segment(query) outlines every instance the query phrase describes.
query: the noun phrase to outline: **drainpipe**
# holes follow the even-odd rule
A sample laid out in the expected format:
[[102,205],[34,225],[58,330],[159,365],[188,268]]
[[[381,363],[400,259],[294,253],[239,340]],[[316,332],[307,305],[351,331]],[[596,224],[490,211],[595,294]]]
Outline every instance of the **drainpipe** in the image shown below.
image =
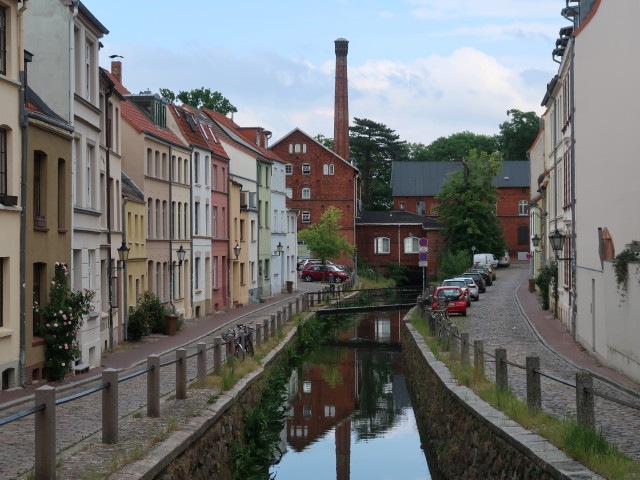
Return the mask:
[[[20,280],[20,296],[19,300],[20,310],[18,383],[24,388],[26,379],[26,295],[25,291],[26,285],[26,225],[27,179],[28,129],[28,122],[25,110],[27,85],[27,71],[26,64],[32,60],[31,54],[25,51],[23,62],[23,69],[20,73],[20,101],[19,110],[21,134],[21,174],[20,203],[21,207],[20,222],[20,258],[19,262]],[[19,35],[20,40],[24,39],[23,14],[27,7],[27,0],[24,0],[23,5],[18,11]]]
[[[191,260],[190,267],[190,303],[192,311],[191,314],[191,318],[194,318],[194,250],[193,246],[194,244],[193,240],[195,229],[194,220],[196,216],[192,214],[191,221],[190,250],[190,256]],[[193,189],[193,176],[192,176],[190,192],[191,206],[192,212],[195,212],[195,207]],[[196,168],[194,164],[193,157],[194,147],[191,146],[191,155],[192,161],[191,160],[192,171]],[[202,217],[199,214],[198,220]],[[205,295],[205,305],[206,303],[206,293]],[[186,306],[185,308],[185,315],[186,313]]]
[[[127,262],[123,262],[122,268],[123,276],[123,283],[124,285],[123,290],[122,313],[122,319],[124,326],[124,331],[123,336],[125,341],[128,340],[128,307]],[[121,210],[122,228],[122,242],[126,245],[127,236],[126,225],[126,211],[127,197],[122,198]]]
[[110,348],[114,347],[113,340],[113,270],[112,249],[111,226],[111,202],[112,198],[111,183],[110,157],[111,143],[111,127],[110,123],[111,119],[109,113],[109,100],[113,93],[113,88],[111,85],[105,93],[105,113],[106,119],[105,123],[106,137],[106,182],[107,200],[106,204],[108,259],[108,294],[109,310],[108,314],[109,344]]
[[[577,303],[577,295],[576,248],[576,217],[575,178],[575,102],[574,76],[575,46],[575,38],[574,36],[571,52],[570,75],[570,111],[571,115],[570,152],[570,170],[571,174],[570,185],[571,190],[572,222],[572,244],[573,254],[571,255],[572,287],[573,299],[571,321],[572,338],[576,340]],[[595,352],[595,344],[593,348]]]
[[176,311],[173,301],[174,270],[172,253],[173,243],[173,237],[175,230],[174,218],[172,207],[172,200],[173,172],[172,146],[169,144],[169,160],[170,164],[169,173],[169,214],[170,220],[169,243],[169,258],[170,288],[170,305],[172,311],[175,315]]

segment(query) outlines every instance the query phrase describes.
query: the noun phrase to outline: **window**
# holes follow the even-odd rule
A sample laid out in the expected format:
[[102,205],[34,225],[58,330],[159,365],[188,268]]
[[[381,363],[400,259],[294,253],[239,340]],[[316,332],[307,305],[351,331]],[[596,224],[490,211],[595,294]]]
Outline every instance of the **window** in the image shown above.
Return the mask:
[[217,257],[213,257],[213,261],[212,272],[211,271],[213,283],[213,288],[216,289],[218,288],[218,257],[216,256]]
[[194,156],[194,180],[195,184],[199,184],[200,182],[200,168],[199,153],[195,151]]
[[[7,150],[7,133],[5,129],[0,128],[0,194],[7,194],[7,159],[8,155]],[[2,13],[0,13],[0,20],[1,22],[1,17]],[[0,12],[4,10],[0,8]]]
[[194,223],[195,235],[199,235],[199,223],[200,213],[199,215],[200,204],[199,202],[195,202],[194,215]]
[[263,271],[265,280],[266,279],[269,279],[270,273],[269,275],[270,266],[270,262],[269,260],[265,260],[264,263],[264,271]]
[[334,164],[329,164],[329,175],[334,175]]
[[301,145],[299,144],[295,144],[294,151],[296,153],[300,153],[301,151]]
[[5,259],[0,257],[0,327],[4,327],[4,284],[5,286],[4,277],[4,263]]
[[323,167],[323,174],[326,175],[334,175],[334,165],[332,164],[324,164]]
[[0,7],[0,74],[6,74],[7,56],[6,23],[7,25],[7,9],[3,7]]
[[302,223],[310,223],[310,212],[308,211],[303,211],[301,215],[301,219]]
[[406,237],[404,240],[404,253],[406,254],[419,253],[419,241],[418,237]]
[[529,227],[527,226],[519,226],[517,231],[518,241],[518,245],[529,245],[530,240],[529,233]]
[[217,238],[217,217],[218,209],[215,205],[212,209],[212,238]]
[[417,201],[416,204],[416,213],[419,215],[425,215],[426,213],[426,206],[425,201]]
[[302,188],[302,199],[310,199],[311,197],[311,192],[310,188]]
[[33,197],[33,204],[34,226],[39,227],[46,228],[46,155],[40,151],[34,152]]
[[209,156],[205,156],[204,169],[204,175],[205,185],[208,186],[210,185],[210,158]]
[[160,178],[161,173],[160,162],[160,152],[155,150],[154,155],[154,168],[155,168],[154,172],[154,176],[158,178]]
[[526,200],[520,200],[519,203],[519,214],[520,216],[524,216],[528,215],[528,201]]
[[148,238],[151,238],[152,230],[152,200],[150,197],[147,202],[147,232]]
[[200,257],[196,257],[195,260],[194,285],[195,289],[198,290],[199,288],[200,265],[200,261],[201,261]]
[[377,237],[374,241],[374,254],[390,254],[390,239],[386,237]]
[[291,164],[286,164],[285,167],[285,174],[288,175],[292,175],[293,173],[293,165]]
[[[46,264],[38,262],[33,264],[33,289],[32,287],[33,295],[33,304],[42,305],[42,302],[45,298],[45,292],[44,287],[46,284],[45,278],[46,270]],[[42,319],[34,308],[32,330],[34,336],[39,336]]]
[[161,226],[160,217],[160,200],[157,199],[155,203],[155,238],[160,238],[160,230]]
[[311,169],[311,165],[307,163],[303,164],[302,165],[302,174],[305,175],[310,175]]

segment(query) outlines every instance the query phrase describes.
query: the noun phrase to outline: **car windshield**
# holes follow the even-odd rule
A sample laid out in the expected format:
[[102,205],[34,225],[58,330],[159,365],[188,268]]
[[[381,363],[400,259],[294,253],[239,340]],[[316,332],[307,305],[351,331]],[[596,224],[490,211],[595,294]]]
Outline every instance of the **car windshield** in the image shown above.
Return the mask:
[[443,284],[450,285],[462,286],[466,286],[466,282],[463,280],[447,280],[443,282]]
[[440,298],[452,298],[457,299],[460,295],[460,290],[456,288],[449,288],[445,289],[440,289],[437,294],[436,296]]

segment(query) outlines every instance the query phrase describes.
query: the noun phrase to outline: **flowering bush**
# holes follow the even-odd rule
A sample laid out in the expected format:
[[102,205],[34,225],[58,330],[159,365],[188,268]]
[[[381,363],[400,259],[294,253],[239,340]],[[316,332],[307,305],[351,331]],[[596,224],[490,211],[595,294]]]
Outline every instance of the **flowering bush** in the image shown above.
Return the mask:
[[46,346],[46,358],[45,363],[48,379],[54,381],[63,379],[66,374],[71,371],[73,360],[79,356],[78,334],[82,324],[82,318],[93,310],[92,301],[95,295],[95,291],[83,289],[82,291],[72,292],[68,285],[68,270],[65,264],[56,262],[54,275],[49,294],[49,303],[45,306],[34,305],[35,310],[42,316],[43,324],[41,330]]

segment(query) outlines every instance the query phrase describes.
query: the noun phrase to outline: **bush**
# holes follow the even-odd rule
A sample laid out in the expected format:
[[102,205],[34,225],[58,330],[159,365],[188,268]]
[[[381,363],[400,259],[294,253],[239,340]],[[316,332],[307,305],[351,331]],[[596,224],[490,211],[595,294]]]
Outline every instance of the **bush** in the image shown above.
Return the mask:
[[558,294],[554,286],[558,275],[557,262],[552,261],[547,264],[542,266],[539,271],[538,274],[534,279],[534,281],[539,290],[538,293],[538,299],[541,305],[542,309],[546,310],[550,307],[550,299],[549,294],[552,290],[555,302],[558,300]]
[[165,333],[165,314],[168,313],[158,297],[154,293],[147,291],[139,297],[137,305],[130,314],[128,327],[129,337],[132,340],[137,340],[150,333]]
[[137,308],[132,310],[129,316],[127,329],[128,335],[128,339],[134,341],[140,340],[143,336],[149,335],[150,331],[149,321],[143,311]]
[[456,277],[468,270],[472,265],[472,258],[468,251],[461,250],[455,253],[449,252],[443,252],[440,258],[441,265],[439,275],[440,280],[443,280]]

